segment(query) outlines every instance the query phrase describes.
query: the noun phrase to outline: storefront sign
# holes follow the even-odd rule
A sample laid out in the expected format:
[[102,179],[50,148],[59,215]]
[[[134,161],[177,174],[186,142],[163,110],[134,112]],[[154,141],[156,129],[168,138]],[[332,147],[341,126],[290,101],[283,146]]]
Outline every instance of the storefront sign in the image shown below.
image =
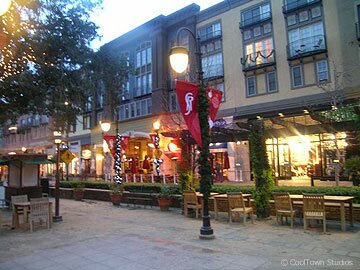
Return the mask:
[[[198,116],[198,109],[197,111],[199,90],[198,85],[191,83],[177,80],[176,85],[176,92],[179,104],[180,110],[183,116],[189,130],[198,145],[202,145],[200,130],[200,126]],[[218,110],[220,105],[222,96],[222,91],[211,88],[206,88],[207,95],[209,102],[209,124],[210,128],[212,127]]]

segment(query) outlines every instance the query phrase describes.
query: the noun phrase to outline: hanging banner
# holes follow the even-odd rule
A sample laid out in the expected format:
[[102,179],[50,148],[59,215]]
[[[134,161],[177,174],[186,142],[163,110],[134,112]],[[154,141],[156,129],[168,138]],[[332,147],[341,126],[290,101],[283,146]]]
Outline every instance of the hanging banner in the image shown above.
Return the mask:
[[116,135],[109,135],[105,134],[103,137],[107,144],[109,148],[110,152],[114,159],[115,159],[115,155],[116,139]]
[[121,136],[121,144],[120,142],[121,148],[121,154],[125,154],[125,151],[128,145],[130,137],[128,136]]
[[152,142],[153,142],[154,146],[156,145],[156,136],[158,136],[154,133],[150,133],[149,135]]
[[[176,92],[179,104],[180,110],[187,125],[189,131],[198,145],[200,146],[202,145],[199,120],[198,117],[198,101],[199,89],[197,84],[181,81],[177,80],[176,83]],[[209,124],[210,128],[212,127],[216,117],[219,108],[221,103],[222,95],[222,91],[207,87],[209,88],[206,89],[209,102]]]

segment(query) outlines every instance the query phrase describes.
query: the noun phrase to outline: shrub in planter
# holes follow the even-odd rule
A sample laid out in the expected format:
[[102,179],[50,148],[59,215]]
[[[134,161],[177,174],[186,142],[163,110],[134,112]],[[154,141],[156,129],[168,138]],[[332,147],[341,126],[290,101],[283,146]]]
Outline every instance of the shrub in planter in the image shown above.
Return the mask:
[[172,192],[171,188],[167,185],[163,185],[160,190],[158,197],[158,203],[161,211],[168,211],[171,204]]
[[360,156],[354,156],[348,159],[347,159],[344,165],[345,169],[347,170],[349,175],[349,179],[352,180],[354,186],[359,186],[360,184]]
[[110,196],[112,204],[115,205],[120,205],[121,199],[122,201],[122,197],[123,189],[124,189],[122,185],[115,183],[114,182],[111,186]]
[[83,183],[79,183],[76,185],[75,186],[73,190],[74,199],[78,201],[81,201],[84,197],[85,189],[85,185]]

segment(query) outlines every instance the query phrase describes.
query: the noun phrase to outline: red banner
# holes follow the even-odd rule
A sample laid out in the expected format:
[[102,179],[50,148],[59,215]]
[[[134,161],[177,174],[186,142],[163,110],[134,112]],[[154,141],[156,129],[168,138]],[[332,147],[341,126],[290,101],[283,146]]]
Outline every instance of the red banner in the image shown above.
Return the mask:
[[[180,110],[188,127],[189,131],[192,135],[198,145],[200,146],[202,145],[198,115],[198,100],[199,90],[198,85],[191,83],[177,80],[176,83],[176,92],[179,104]],[[216,117],[217,112],[221,103],[222,91],[211,88],[207,88],[207,94],[209,101],[209,124],[210,128],[211,128]]]
[[152,142],[153,142],[154,146],[156,145],[156,134],[154,133],[150,133],[149,135]]
[[[116,135],[106,135],[108,134],[104,135],[104,139],[108,145],[109,149],[111,153],[115,160],[116,137]],[[121,148],[121,154],[124,154],[129,142],[129,136],[121,136],[121,140],[120,144]]]

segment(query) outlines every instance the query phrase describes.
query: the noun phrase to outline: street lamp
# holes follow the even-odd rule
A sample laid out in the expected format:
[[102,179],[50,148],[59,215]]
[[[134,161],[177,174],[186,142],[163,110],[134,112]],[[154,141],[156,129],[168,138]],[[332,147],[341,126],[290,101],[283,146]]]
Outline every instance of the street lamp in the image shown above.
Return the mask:
[[[196,50],[195,51],[197,67],[197,74],[199,90],[198,115],[200,127],[202,143],[200,150],[199,162],[200,166],[199,168],[200,180],[200,190],[203,195],[203,224],[200,230],[200,239],[212,239],[215,237],[210,223],[209,206],[209,200],[211,185],[211,167],[209,159],[210,155],[209,147],[210,139],[208,118],[209,114],[209,105],[206,93],[206,88],[203,79],[203,74],[201,58],[200,41],[200,36],[196,37],[194,33],[189,29],[184,26],[177,31],[177,44],[179,44],[179,35],[181,31],[188,31],[190,35],[194,38]],[[189,55],[187,48],[178,46],[172,48],[170,52],[170,63],[172,67],[176,72],[180,73],[184,72],[188,65]]]
[[55,215],[53,216],[53,220],[54,222],[58,222],[62,221],[62,217],[60,214],[60,187],[59,189],[60,175],[59,171],[60,169],[60,145],[62,142],[61,136],[61,132],[57,131],[53,131],[54,139],[55,137],[54,142],[56,146],[56,164],[55,193]]
[[159,144],[160,140],[159,135],[160,123],[161,122],[157,121],[153,123],[153,128],[155,131],[155,158],[154,160],[156,168],[157,177],[156,182],[160,182],[160,156],[161,154],[159,152],[160,145]]
[[6,0],[2,1],[2,2],[0,6],[0,16],[4,15],[10,8],[11,4],[11,0]]
[[[117,184],[121,184],[122,183],[121,168],[121,136],[119,132],[118,125],[118,119],[116,119],[116,134],[115,153],[115,162],[114,166],[115,172],[115,179],[114,179]],[[111,124],[109,121],[101,121],[100,124],[101,128],[103,132],[107,132],[110,130]]]

